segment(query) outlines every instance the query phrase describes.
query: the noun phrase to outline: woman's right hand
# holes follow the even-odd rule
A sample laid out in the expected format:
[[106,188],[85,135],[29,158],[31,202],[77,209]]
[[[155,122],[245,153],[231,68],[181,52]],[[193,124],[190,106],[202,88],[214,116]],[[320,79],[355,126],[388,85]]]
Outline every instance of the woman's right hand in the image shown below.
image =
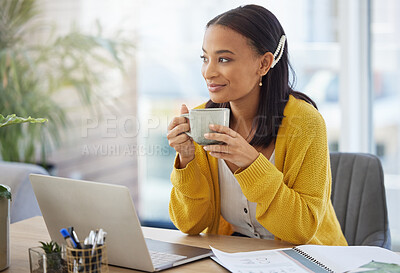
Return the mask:
[[[185,168],[188,163],[194,159],[195,155],[195,147],[192,140],[185,132],[190,130],[190,126],[185,117],[179,116],[178,117],[174,117],[168,126],[168,131],[167,138],[170,146],[175,149],[179,156],[179,168]],[[184,104],[182,104],[180,114],[184,114],[189,112],[187,106]]]

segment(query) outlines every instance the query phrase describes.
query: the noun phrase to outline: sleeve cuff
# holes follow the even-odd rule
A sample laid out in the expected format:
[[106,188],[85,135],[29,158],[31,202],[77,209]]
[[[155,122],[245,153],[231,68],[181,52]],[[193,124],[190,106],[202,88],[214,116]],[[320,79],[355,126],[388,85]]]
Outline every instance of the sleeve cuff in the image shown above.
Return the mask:
[[248,167],[245,169],[241,168],[237,170],[234,174],[242,188],[246,188],[250,186],[254,186],[257,181],[263,181],[267,179],[272,180],[267,177],[275,177],[278,175],[281,179],[283,175],[261,152],[256,160]]
[[178,154],[175,159],[174,167],[171,176],[171,181],[172,185],[181,191],[184,195],[197,195],[200,190],[201,184],[198,180],[201,175],[198,165],[196,162],[196,157],[185,166],[187,167],[180,169],[176,168],[179,162]]

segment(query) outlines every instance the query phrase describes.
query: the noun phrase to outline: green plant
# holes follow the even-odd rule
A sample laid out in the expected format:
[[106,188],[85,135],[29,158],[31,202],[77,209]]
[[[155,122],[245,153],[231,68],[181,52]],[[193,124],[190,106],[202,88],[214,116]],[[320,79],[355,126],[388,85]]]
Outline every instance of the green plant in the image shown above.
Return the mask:
[[[46,117],[50,122],[41,126],[8,126],[0,130],[0,153],[3,160],[12,161],[35,162],[39,156],[42,162],[46,163],[46,155],[49,150],[60,143],[63,130],[67,128],[68,122],[65,108],[54,97],[61,89],[65,92],[73,92],[79,96],[81,105],[95,105],[102,100],[101,87],[111,69],[117,69],[123,73],[123,64],[121,60],[128,56],[132,48],[132,44],[120,38],[118,32],[114,38],[104,38],[99,24],[95,35],[86,35],[74,28],[66,35],[59,37],[55,36],[55,28],[50,30],[48,22],[44,21],[40,15],[40,8],[35,0],[1,0],[0,5],[0,110],[3,114],[14,113],[19,116],[35,116]],[[44,38],[39,42],[35,42],[39,36]]]
[[41,247],[45,252],[46,254],[57,253],[61,253],[62,248],[58,244],[58,243],[53,241],[47,242],[39,241],[39,244],[40,242],[42,246]]
[[11,192],[5,187],[1,185],[0,186],[0,198],[6,198],[11,200],[12,199]]
[[48,242],[44,242],[40,241],[40,242],[42,246],[41,247],[44,251],[46,256],[47,272],[62,272],[66,271],[66,264],[65,260],[62,259],[62,248],[56,242],[52,241]]
[[18,124],[27,122],[34,123],[43,123],[49,120],[46,119],[44,118],[33,118],[29,116],[28,118],[24,118],[16,116],[15,114],[9,115],[5,117],[1,114],[0,115],[0,127],[3,127],[8,126],[14,124]]

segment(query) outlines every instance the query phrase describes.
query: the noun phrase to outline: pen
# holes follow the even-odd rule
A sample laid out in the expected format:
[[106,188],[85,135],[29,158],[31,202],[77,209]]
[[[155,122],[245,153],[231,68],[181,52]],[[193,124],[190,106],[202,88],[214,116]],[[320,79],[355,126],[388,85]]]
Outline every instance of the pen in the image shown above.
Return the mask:
[[100,227],[97,241],[98,246],[99,245],[103,245],[105,240],[105,236],[108,234],[101,228]]
[[96,231],[93,239],[92,251],[91,255],[93,256],[95,254],[95,250],[97,246],[98,237],[99,233],[97,229]]
[[99,232],[97,229],[94,234],[91,255],[92,271],[96,273],[98,272],[97,269],[97,257],[96,253],[97,255],[96,250],[98,239]]
[[64,228],[60,230],[60,232],[66,241],[67,245],[72,248],[77,248],[77,244],[75,242],[71,237],[68,231]]
[[68,229],[67,229],[72,239],[75,243],[76,244],[78,249],[81,249],[82,248],[80,242],[76,233],[73,227],[68,227]]

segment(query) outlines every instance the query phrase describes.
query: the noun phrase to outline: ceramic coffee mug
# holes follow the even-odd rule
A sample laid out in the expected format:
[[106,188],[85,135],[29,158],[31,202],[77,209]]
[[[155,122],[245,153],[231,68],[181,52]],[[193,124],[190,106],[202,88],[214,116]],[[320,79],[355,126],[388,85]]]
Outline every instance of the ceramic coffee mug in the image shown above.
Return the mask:
[[214,132],[208,128],[210,124],[223,125],[229,127],[230,109],[226,108],[208,108],[204,109],[194,109],[190,110],[188,114],[180,115],[189,119],[190,127],[190,131],[185,133],[193,139],[197,143],[200,145],[205,145],[220,144],[220,142],[213,140],[205,139],[203,134],[207,133]]

